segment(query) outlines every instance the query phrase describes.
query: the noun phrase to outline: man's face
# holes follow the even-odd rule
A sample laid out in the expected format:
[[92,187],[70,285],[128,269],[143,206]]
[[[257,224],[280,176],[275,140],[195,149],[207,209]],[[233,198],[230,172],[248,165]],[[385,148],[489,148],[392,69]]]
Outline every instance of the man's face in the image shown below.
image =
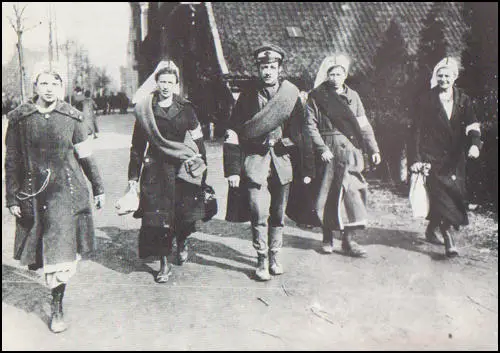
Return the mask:
[[157,82],[158,88],[163,99],[167,99],[171,97],[173,93],[173,90],[177,83],[177,77],[173,74],[161,74],[158,78]]
[[263,63],[259,64],[259,75],[262,80],[266,86],[273,86],[277,84],[278,82],[279,75],[281,71],[281,67],[279,63],[280,62],[275,62],[271,63]]
[[455,74],[450,69],[446,68],[442,68],[437,71],[437,72],[436,76],[438,85],[441,89],[447,89],[453,86],[454,82],[455,82],[456,78]]
[[36,92],[39,97],[45,102],[49,104],[53,103],[56,99],[62,88],[62,84],[61,81],[54,77],[52,74],[43,73],[39,75],[36,86]]
[[346,73],[342,67],[338,66],[331,68],[328,74],[328,79],[333,85],[336,89],[342,88],[345,81],[347,76]]

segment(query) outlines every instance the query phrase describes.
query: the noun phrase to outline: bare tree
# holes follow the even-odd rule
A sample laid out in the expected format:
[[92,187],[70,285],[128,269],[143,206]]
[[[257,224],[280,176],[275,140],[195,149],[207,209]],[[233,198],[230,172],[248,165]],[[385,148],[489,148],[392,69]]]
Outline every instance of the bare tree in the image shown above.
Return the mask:
[[22,34],[34,28],[42,23],[41,20],[39,23],[28,28],[27,29],[25,24],[26,20],[26,17],[24,17],[24,13],[27,7],[27,5],[22,6],[18,4],[12,4],[13,13],[14,17],[8,16],[9,21],[11,26],[16,33],[18,40],[16,45],[18,52],[19,62],[20,78],[21,98],[22,102],[25,102],[26,95],[25,82],[25,70],[24,66],[23,57]]

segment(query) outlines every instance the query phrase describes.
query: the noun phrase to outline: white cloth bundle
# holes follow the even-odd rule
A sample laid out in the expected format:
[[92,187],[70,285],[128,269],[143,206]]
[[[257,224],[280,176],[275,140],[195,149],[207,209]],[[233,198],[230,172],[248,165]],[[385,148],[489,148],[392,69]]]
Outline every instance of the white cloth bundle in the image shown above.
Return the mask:
[[138,210],[139,204],[139,197],[138,182],[129,182],[128,190],[125,195],[120,198],[116,203],[115,208],[118,215],[125,215]]
[[413,218],[424,218],[428,216],[430,203],[429,202],[429,198],[425,183],[426,183],[426,175],[422,172],[417,173],[412,173],[411,178],[411,182],[409,194],[409,199],[413,214]]

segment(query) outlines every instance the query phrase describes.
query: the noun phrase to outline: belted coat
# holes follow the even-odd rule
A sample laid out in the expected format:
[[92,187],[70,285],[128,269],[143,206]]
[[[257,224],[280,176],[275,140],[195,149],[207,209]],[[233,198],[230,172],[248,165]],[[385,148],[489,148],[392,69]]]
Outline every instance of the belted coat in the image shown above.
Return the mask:
[[6,139],[5,175],[6,179],[6,207],[20,206],[22,217],[16,219],[14,258],[21,260],[21,264],[42,266],[74,261],[77,253],[83,254],[94,249],[94,229],[91,208],[91,195],[84,172],[92,184],[93,195],[98,195],[104,192],[103,183],[94,160],[89,152],[88,127],[84,122],[82,113],[63,101],[58,101],[53,111],[42,114],[38,110],[34,100],[21,105],[8,114],[8,125]]

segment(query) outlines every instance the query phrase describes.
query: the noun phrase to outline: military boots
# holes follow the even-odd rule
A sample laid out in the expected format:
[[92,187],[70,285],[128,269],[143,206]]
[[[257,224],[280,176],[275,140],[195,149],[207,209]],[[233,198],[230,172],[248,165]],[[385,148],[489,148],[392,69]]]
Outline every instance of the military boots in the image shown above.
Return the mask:
[[62,284],[52,289],[51,318],[49,327],[52,332],[57,333],[65,331],[68,327],[64,320],[64,316],[63,311],[62,302],[66,285]]

